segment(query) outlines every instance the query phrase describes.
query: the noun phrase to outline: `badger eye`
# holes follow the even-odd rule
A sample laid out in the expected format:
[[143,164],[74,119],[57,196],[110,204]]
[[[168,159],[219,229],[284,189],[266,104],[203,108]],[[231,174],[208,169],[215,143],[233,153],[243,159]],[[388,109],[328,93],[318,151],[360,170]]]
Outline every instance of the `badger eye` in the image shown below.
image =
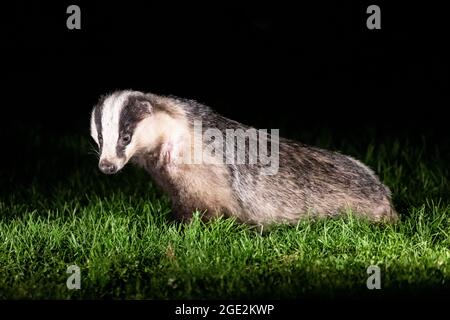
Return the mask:
[[121,139],[122,144],[128,144],[130,142],[131,138],[132,137],[128,134],[126,134],[122,136]]

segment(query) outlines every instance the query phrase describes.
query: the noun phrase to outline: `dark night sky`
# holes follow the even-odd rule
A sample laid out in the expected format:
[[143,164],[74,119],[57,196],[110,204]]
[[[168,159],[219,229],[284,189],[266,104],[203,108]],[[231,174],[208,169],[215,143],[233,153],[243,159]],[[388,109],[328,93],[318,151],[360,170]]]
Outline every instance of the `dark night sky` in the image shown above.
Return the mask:
[[[178,3],[165,4],[124,2],[120,4],[74,1],[57,4],[18,3],[2,10],[1,24],[2,78],[6,84],[2,106],[6,126],[24,122],[29,128],[39,124],[56,132],[68,130],[83,132],[88,128],[90,110],[100,94],[116,89],[129,88],[196,99],[239,121],[265,128],[282,126],[295,129],[330,125],[334,129],[375,127],[386,129],[400,128],[415,131],[430,129],[447,132],[445,110],[449,105],[450,84],[449,51],[446,43],[450,37],[444,8],[427,4],[394,6],[383,2],[357,3],[342,1],[295,5],[276,2],[271,4],[245,5],[222,3],[189,5]],[[365,27],[367,4],[379,4],[382,12],[382,30],[369,30]],[[79,4],[82,11],[82,30],[66,30],[66,7],[71,4]]]

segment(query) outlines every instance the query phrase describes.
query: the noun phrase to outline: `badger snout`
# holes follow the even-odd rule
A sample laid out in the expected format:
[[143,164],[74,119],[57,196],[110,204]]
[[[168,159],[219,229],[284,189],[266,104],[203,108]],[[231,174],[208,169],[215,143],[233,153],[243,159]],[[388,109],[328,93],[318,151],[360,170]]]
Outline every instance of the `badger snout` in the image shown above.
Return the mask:
[[117,172],[118,170],[118,166],[111,162],[107,160],[104,159],[99,162],[99,169],[105,174],[113,174]]

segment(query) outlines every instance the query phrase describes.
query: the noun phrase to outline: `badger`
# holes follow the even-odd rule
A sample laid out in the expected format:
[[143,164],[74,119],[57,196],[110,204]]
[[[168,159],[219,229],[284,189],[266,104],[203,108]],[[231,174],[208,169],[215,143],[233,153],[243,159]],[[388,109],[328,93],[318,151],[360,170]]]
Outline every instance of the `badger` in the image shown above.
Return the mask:
[[[172,96],[166,96],[130,90],[121,90],[102,96],[92,110],[90,132],[99,149],[99,169],[106,174],[115,174],[130,161],[145,169],[161,189],[170,196],[173,219],[189,222],[195,212],[201,212],[204,219],[222,216],[234,218],[243,223],[263,226],[276,223],[295,224],[303,218],[337,217],[349,212],[375,222],[395,222],[399,217],[393,206],[389,188],[383,184],[371,169],[352,157],[308,145],[264,132],[259,138],[247,133],[253,128],[227,118],[215,112],[209,107],[195,101]],[[277,158],[275,170],[270,170],[267,161],[260,161],[253,156],[264,149],[263,144],[255,144],[262,141]],[[230,132],[245,132],[230,139],[218,139],[219,134],[226,135]],[[239,150],[228,142],[242,138],[244,148]],[[237,162],[238,151],[246,152]],[[210,129],[214,129],[215,137],[207,134]],[[220,146],[224,146],[225,154],[218,152]],[[195,141],[202,151],[195,150]],[[256,146],[250,153],[251,145]]]

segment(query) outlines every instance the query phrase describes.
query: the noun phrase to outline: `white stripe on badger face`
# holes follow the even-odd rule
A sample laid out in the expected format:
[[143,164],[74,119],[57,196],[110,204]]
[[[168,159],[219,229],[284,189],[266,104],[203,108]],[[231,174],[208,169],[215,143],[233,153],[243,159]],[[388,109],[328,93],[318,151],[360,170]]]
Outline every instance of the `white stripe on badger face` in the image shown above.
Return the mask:
[[102,122],[102,132],[103,140],[102,153],[99,161],[106,160],[114,164],[118,167],[118,170],[124,166],[124,159],[118,157],[116,150],[119,134],[120,114],[129,95],[128,93],[122,93],[118,95],[115,94],[107,98],[104,102],[103,106],[101,124]]
[[90,127],[91,135],[95,142],[99,145],[98,136],[98,134],[95,121],[95,109],[94,109],[91,114],[91,120]]

